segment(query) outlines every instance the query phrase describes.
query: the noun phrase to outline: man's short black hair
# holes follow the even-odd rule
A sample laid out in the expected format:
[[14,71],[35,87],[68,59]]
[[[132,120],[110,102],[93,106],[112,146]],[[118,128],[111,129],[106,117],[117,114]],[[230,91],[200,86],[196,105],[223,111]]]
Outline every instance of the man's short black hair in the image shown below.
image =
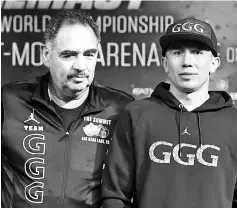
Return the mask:
[[199,48],[198,49],[202,50],[211,51],[214,57],[216,57],[216,53],[208,46],[207,45],[197,41],[183,40],[179,40],[181,41],[176,41],[170,44],[166,49],[167,50],[163,50],[162,52],[162,56],[165,56],[166,52],[171,50],[178,49],[182,48],[185,44],[186,43],[193,42],[197,44],[195,45]]
[[44,43],[46,43],[50,41],[54,42],[55,39],[59,30],[62,26],[64,24],[70,25],[80,23],[78,24],[86,25],[84,26],[89,25],[92,29],[99,43],[101,39],[101,38],[99,29],[97,25],[89,14],[83,11],[79,10],[71,9],[73,10],[63,10],[59,12],[49,20],[49,22],[44,33]]

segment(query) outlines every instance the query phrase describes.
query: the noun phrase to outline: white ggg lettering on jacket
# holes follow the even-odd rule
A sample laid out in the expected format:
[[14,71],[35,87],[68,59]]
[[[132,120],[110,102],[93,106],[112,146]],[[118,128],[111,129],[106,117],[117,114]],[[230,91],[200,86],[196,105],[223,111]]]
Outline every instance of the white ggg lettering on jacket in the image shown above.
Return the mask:
[[[29,134],[24,138],[23,142],[23,146],[26,152],[27,152],[32,155],[39,154],[44,155],[45,153],[45,136],[42,134]],[[44,178],[45,174],[45,168],[40,164],[44,164],[44,159],[39,157],[34,157],[30,158],[25,162],[24,169],[27,176],[35,180],[42,179]],[[25,198],[32,203],[43,203],[43,197],[44,193],[43,189],[44,187],[44,183],[36,181],[35,181],[25,187]],[[38,164],[35,168],[35,173],[34,170],[33,172],[31,166],[34,164]],[[34,147],[32,145],[32,140],[36,140]],[[40,187],[41,191],[37,190],[38,191],[34,191],[34,189],[39,189]]]

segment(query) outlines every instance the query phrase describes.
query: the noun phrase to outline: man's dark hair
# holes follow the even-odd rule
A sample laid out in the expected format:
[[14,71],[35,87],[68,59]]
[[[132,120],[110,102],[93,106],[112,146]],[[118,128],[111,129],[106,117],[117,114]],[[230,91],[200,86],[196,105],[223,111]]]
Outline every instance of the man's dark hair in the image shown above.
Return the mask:
[[97,38],[97,39],[99,43],[101,39],[100,32],[97,25],[89,14],[82,11],[73,9],[74,10],[63,10],[59,12],[49,20],[49,22],[44,33],[44,43],[50,41],[54,42],[55,39],[59,30],[62,26],[63,24],[70,25],[79,23],[85,26],[88,25],[91,27],[94,32],[94,33]]
[[169,50],[179,49],[184,48],[182,47],[186,44],[185,43],[195,42],[196,43],[196,47],[198,47],[198,49],[202,50],[211,51],[214,57],[216,57],[216,55],[214,51],[208,46],[202,43],[197,41],[184,40],[180,39],[182,40],[176,41],[174,42],[169,45],[166,49],[167,50],[162,50],[162,56],[165,56],[166,52],[171,51]]

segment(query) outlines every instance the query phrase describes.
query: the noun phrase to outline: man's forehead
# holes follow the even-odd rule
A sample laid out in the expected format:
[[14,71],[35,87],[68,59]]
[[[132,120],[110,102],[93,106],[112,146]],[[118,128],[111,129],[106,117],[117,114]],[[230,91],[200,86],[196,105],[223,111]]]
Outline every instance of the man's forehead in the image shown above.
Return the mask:
[[92,52],[96,52],[98,51],[98,47],[96,46],[92,46],[88,45],[83,47],[80,47],[80,44],[77,48],[76,44],[74,47],[72,46],[63,45],[63,46],[59,44],[56,44],[55,50],[56,48],[57,53],[63,53],[65,52],[70,53],[68,52],[73,53],[82,53],[88,51]]
[[65,25],[61,27],[55,39],[54,44],[57,49],[61,51],[66,50],[71,51],[88,50],[93,49],[97,49],[98,45],[98,42],[96,37],[93,31],[90,26],[78,24],[74,25]]
[[85,25],[79,23],[75,23],[73,24],[63,24],[58,31],[57,36],[56,34],[56,39],[63,38],[63,39],[68,38],[78,37],[79,36],[80,38],[89,36],[91,38],[95,38],[96,40],[96,35],[94,33],[92,28],[88,25],[87,24]]

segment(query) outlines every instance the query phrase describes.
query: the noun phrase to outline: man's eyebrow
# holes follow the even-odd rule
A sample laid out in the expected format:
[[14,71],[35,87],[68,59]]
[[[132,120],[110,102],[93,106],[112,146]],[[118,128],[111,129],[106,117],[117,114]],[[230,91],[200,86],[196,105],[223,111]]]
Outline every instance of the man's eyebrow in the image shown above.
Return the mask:
[[[60,56],[65,55],[70,55],[68,54],[72,55],[76,55],[79,53],[77,51],[65,50],[59,53]],[[98,51],[95,47],[94,49],[89,49],[83,52],[83,54],[92,53],[96,53]]]
[[96,53],[97,51],[97,49],[95,48],[93,49],[89,49],[83,52],[83,54],[90,53]]
[[65,50],[61,52],[60,51],[59,55],[66,55],[70,54],[72,55],[76,55],[79,53],[75,51]]

